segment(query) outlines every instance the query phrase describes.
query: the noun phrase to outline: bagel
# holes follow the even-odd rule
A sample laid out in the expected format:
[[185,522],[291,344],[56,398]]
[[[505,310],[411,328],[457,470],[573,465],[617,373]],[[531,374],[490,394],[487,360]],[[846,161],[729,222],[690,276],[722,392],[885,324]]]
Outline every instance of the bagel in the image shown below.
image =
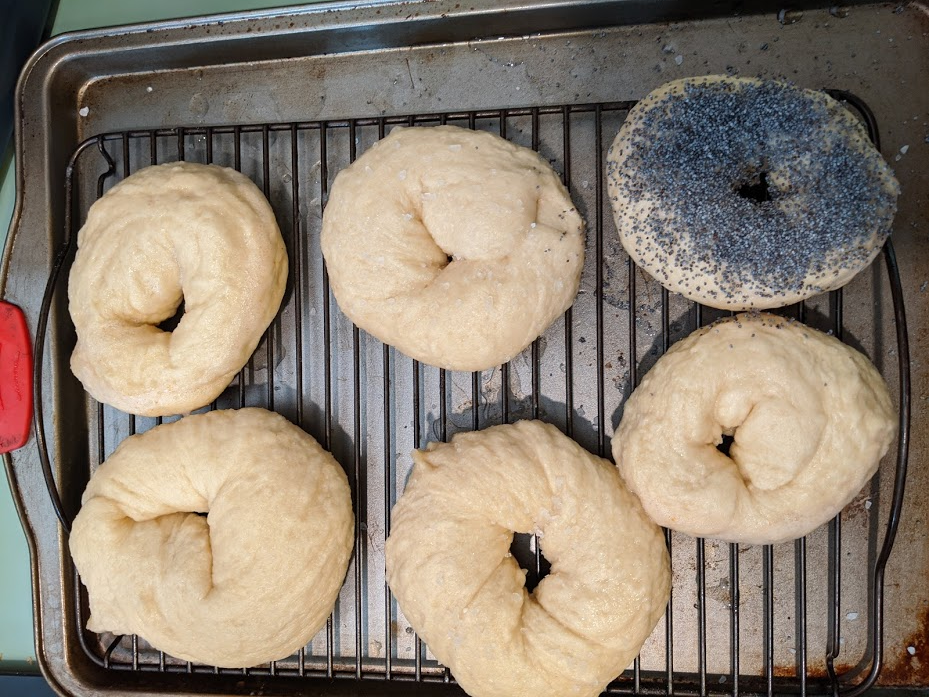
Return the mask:
[[900,187],[858,119],[843,105],[826,94],[775,81],[707,75],[673,81],[652,92],[630,111],[607,156],[608,190],[621,243],[635,262],[669,290],[711,307],[738,310],[780,307],[844,285],[873,260],[889,235]]
[[[78,249],[69,277],[69,309],[78,337],[71,359],[71,370],[94,398],[129,413],[154,416],[186,413],[210,403],[220,394],[249,359],[281,304],[287,277],[286,250],[271,207],[257,187],[247,177],[229,168],[180,162],[144,168],[123,180],[92,205],[78,237]],[[173,316],[183,300],[185,312],[173,332],[163,331],[156,325]]]
[[[661,356],[626,403],[621,421],[612,441],[613,456],[628,487],[638,495],[647,513],[659,524],[694,536],[754,544],[778,543],[804,536],[839,513],[872,477],[896,434],[896,420],[888,388],[876,369],[864,356],[838,340],[802,324],[768,314],[740,314],[696,331]],[[717,449],[726,435],[732,438],[728,456]]]
[[277,414],[256,408],[196,414],[126,439],[89,479],[70,537],[70,552],[88,593],[91,613],[87,626],[90,631],[137,635],[176,658],[221,667],[247,667],[289,656],[307,643],[325,622],[338,596],[352,549],[354,520],[347,477],[333,458],[313,438]]
[[446,369],[476,371],[499,365],[515,357],[571,305],[578,290],[584,255],[583,223],[559,178],[538,154],[486,132],[446,126],[439,127],[397,128],[336,176],[323,217],[321,244],[333,292],[342,311],[359,327],[417,360]]
[[[432,443],[423,451],[414,452],[414,469],[404,493],[392,511],[392,529],[386,544],[387,581],[406,617],[440,662],[449,667],[463,689],[474,697],[535,697],[573,695],[594,697],[633,660],[667,606],[670,584],[670,561],[662,533],[626,489],[612,463],[590,454],[554,427],[534,420],[455,435],[449,444]],[[525,574],[509,552],[514,532],[536,532],[552,570],[530,594],[525,587]]]

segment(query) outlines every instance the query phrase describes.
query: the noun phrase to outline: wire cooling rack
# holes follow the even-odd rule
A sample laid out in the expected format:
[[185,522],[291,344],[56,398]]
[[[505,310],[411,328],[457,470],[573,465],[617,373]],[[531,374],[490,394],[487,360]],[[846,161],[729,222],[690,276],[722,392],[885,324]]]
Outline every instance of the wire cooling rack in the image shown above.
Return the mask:
[[[262,188],[274,208],[288,248],[290,271],[285,303],[249,363],[210,409],[259,405],[282,413],[316,437],[344,466],[352,487],[356,529],[354,554],[339,601],[321,634],[291,658],[246,670],[228,670],[184,662],[155,650],[136,636],[97,635],[87,631],[88,599],[78,582],[77,611],[63,628],[102,669],[150,675],[179,676],[213,675],[207,691],[238,691],[257,675],[266,694],[289,692],[316,681],[373,680],[452,685],[454,677],[436,662],[404,618],[385,583],[382,546],[390,529],[390,513],[410,469],[410,450],[457,433],[530,417],[551,421],[592,451],[609,457],[609,440],[624,401],[640,378],[672,343],[723,314],[669,293],[635,268],[616,240],[603,179],[605,151],[633,103],[608,103],[276,124],[195,127],[114,133],[88,138],[73,154],[67,172],[66,238],[48,282],[37,331],[35,370],[36,435],[50,496],[66,531],[79,500],[80,487],[57,490],[40,405],[62,394],[43,394],[43,360],[47,335],[51,341],[74,341],[60,301],[78,230],[90,204],[113,185],[143,166],[176,160],[223,164],[245,172]],[[337,308],[318,247],[321,216],[335,174],[395,126],[447,124],[491,131],[542,153],[561,174],[588,223],[587,255],[580,293],[574,307],[510,364],[485,372],[459,373],[422,366],[356,328]],[[634,664],[607,689],[612,694],[770,694],[784,692],[858,695],[874,683],[882,665],[883,573],[899,520],[906,469],[909,417],[909,363],[902,293],[892,246],[888,241],[883,258],[894,311],[900,429],[895,460],[889,457],[883,467],[895,467],[892,501],[870,509],[864,541],[843,534],[842,514],[811,536],[785,545],[750,548],[665,533],[675,568],[670,608]],[[151,428],[163,420],[130,416],[87,398],[86,457],[77,480],[84,482],[125,437]],[[782,310],[846,340],[842,290]],[[549,568],[533,537],[517,535],[512,549],[533,588]],[[844,628],[843,597],[848,588],[864,588],[869,600],[855,631]],[[835,93],[860,115],[876,143],[879,131],[870,109],[851,94]]]

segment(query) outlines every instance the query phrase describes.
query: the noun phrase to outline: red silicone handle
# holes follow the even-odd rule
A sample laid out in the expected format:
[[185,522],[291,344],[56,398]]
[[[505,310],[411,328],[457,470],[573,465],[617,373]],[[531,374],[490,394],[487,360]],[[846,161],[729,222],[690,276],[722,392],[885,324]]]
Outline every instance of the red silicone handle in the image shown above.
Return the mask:
[[24,315],[18,307],[4,301],[0,301],[0,453],[7,453],[24,445],[28,439],[30,422],[32,414],[32,379],[33,363],[28,329]]

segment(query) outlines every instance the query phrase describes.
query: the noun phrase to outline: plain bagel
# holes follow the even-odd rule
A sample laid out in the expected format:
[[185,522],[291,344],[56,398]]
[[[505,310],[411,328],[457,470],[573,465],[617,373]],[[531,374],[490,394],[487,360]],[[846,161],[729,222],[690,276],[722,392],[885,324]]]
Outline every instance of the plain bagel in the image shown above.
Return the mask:
[[[612,442],[614,458],[628,487],[639,496],[646,511],[658,524],[696,536],[756,544],[775,543],[801,537],[835,516],[872,477],[895,436],[897,423],[887,386],[873,365],[861,354],[838,340],[802,324],[767,314],[740,314],[696,331],[662,356],[629,398]],[[717,449],[726,436],[733,438],[727,455]]]
[[324,214],[321,243],[333,292],[343,312],[362,329],[423,363],[454,370],[482,370],[504,363],[524,349],[572,304],[578,289],[584,256],[583,224],[558,176],[538,154],[487,132],[445,126],[395,129],[336,176]]
[[[286,250],[271,207],[252,181],[233,169],[181,162],[143,168],[118,184],[92,205],[78,237],[78,251],[69,277],[69,310],[77,331],[77,343],[71,358],[71,369],[93,398],[127,412],[151,417],[186,413],[212,402],[248,361],[280,305],[288,276]],[[156,325],[173,316],[183,300],[185,312],[173,332],[163,331]]]
[[705,75],[673,81],[650,93],[631,110],[613,143],[607,159],[608,190],[622,245],[637,264],[669,290],[709,306],[734,310],[779,307],[844,285],[875,258],[890,232],[900,186],[854,113],[827,94],[778,81]]
[[[386,545],[387,579],[402,611],[436,657],[450,669],[464,690],[474,697],[596,696],[632,661],[664,611],[670,588],[670,560],[661,531],[645,514],[635,496],[627,492],[613,464],[592,455],[554,427],[534,420],[456,435],[449,444],[432,443],[423,451],[414,452],[414,470],[401,498],[392,511],[392,529]],[[537,532],[551,571],[530,594],[525,587],[525,575],[509,552],[514,532]]]
[[222,667],[241,668],[287,657],[306,644],[326,621],[340,590],[352,548],[354,523],[348,479],[336,461],[311,437],[283,417],[262,409],[251,408],[193,415],[126,439],[90,478],[70,538],[70,551],[89,596],[91,613],[88,630],[140,635],[155,647],[181,659]]

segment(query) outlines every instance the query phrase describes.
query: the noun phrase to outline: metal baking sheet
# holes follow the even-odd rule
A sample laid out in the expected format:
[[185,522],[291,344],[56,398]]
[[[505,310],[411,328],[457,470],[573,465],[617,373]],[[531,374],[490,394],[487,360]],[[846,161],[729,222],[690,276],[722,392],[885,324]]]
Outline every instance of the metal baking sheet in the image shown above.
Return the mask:
[[[243,376],[220,401],[220,406],[250,404],[272,405],[330,445],[356,485],[363,563],[351,567],[331,628],[294,660],[238,674],[179,664],[128,638],[117,642],[78,631],[84,606],[41,475],[35,441],[5,460],[33,551],[39,662],[61,692],[92,695],[114,689],[148,692],[448,692],[445,672],[417,644],[394,603],[388,610],[381,569],[386,506],[402,487],[413,445],[497,421],[536,415],[560,425],[592,451],[602,450],[634,381],[652,365],[666,343],[685,336],[698,320],[689,303],[671,295],[664,327],[661,288],[643,275],[630,274],[598,186],[598,160],[622,121],[625,105],[673,77],[716,72],[786,77],[806,86],[848,89],[871,106],[880,125],[884,152],[904,187],[894,234],[906,296],[913,364],[913,416],[909,480],[902,522],[886,579],[882,684],[918,686],[928,683],[929,545],[926,533],[927,370],[925,365],[929,263],[926,209],[929,95],[922,87],[928,61],[929,17],[921,5],[871,5],[752,15],[660,23],[670,6],[659,2],[645,15],[622,2],[512,4],[415,2],[257,14],[82,34],[57,40],[38,53],[19,84],[18,138],[20,200],[3,267],[3,297],[22,306],[35,329],[44,285],[68,225],[78,226],[92,199],[131,169],[157,161],[184,158],[240,164],[272,197],[294,261],[286,308]],[[475,376],[420,369],[351,326],[322,292],[318,239],[320,210],[334,173],[404,115],[422,115],[418,122],[437,123],[442,115],[460,125],[491,129],[539,150],[564,174],[588,224],[588,259],[580,295],[568,322],[556,322],[538,344],[513,362],[504,382],[498,369]],[[675,593],[670,616],[674,648],[666,652],[668,625],[663,620],[619,688],[723,693],[767,691],[780,687],[823,692],[830,609],[830,531],[826,527],[806,539],[806,584],[797,585],[802,552],[795,544],[740,549],[673,535]],[[58,292],[49,325],[42,391],[48,444],[65,507],[73,515],[89,471],[133,426],[128,417],[90,403],[66,367],[74,332]],[[867,571],[883,533],[894,468],[885,462],[880,475],[844,514],[838,669],[854,685],[873,653],[865,632],[871,605]],[[874,360],[897,391],[893,316],[883,266],[877,264],[854,281],[843,297],[845,333]],[[71,207],[66,206],[67,165],[79,142],[104,133],[121,134],[102,145],[115,170],[94,142],[74,158]],[[807,321],[828,328],[834,313],[827,300],[807,304]],[[799,587],[805,588],[807,624],[798,623]],[[738,665],[731,654],[734,609],[737,613]],[[385,376],[396,399],[384,401]],[[136,430],[154,423],[138,418]]]

